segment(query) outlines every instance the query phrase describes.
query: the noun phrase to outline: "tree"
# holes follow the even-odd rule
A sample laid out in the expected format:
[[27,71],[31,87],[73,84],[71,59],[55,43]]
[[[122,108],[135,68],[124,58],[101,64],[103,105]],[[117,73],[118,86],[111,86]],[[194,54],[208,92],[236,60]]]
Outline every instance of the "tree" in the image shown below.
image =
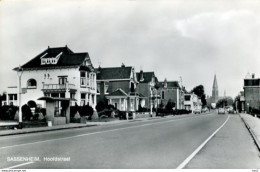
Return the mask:
[[206,106],[207,105],[206,96],[204,92],[204,86],[203,85],[199,85],[195,87],[194,87],[191,92],[192,92],[198,96],[200,99],[201,97],[202,106]]
[[217,108],[222,107],[229,106],[233,106],[233,99],[230,97],[226,97],[224,98],[223,98],[219,100],[218,101],[216,105]]
[[204,93],[201,98],[202,106],[206,106],[207,104],[206,97]]
[[204,94],[204,86],[202,85],[197,85],[199,86],[194,87],[191,92],[192,92],[198,96],[199,98],[203,98],[202,97]]

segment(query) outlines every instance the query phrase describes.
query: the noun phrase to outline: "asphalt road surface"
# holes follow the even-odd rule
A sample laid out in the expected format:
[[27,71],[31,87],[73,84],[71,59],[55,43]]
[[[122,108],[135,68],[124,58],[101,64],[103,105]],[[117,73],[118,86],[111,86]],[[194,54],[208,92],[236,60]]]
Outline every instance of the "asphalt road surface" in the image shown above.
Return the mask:
[[165,118],[141,121],[136,120],[131,122],[112,125],[101,126],[76,129],[45,132],[10,136],[5,136],[0,138],[0,168],[37,169],[141,169],[164,169],[187,168],[215,168],[219,169],[224,168],[260,168],[260,162],[259,153],[249,133],[240,119],[238,115],[219,115],[214,112],[204,114],[175,116]]

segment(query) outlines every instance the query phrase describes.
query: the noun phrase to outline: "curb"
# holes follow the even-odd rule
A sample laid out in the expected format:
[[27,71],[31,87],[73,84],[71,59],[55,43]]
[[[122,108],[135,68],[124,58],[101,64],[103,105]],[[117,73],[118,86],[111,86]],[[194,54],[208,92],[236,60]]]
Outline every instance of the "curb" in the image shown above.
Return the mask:
[[246,127],[250,133],[253,138],[254,141],[259,151],[260,151],[260,144],[255,134],[248,124],[243,118],[243,117],[240,116],[240,113],[239,115],[241,119],[244,123]]
[[27,131],[23,131],[25,132],[21,131],[21,132],[7,133],[1,134],[0,132],[0,136],[5,136],[14,135],[27,134],[32,133],[45,132],[49,131],[62,130],[68,129],[81,128],[87,127],[98,126],[96,125],[87,125],[83,126],[77,126],[65,128],[46,128],[43,130]]

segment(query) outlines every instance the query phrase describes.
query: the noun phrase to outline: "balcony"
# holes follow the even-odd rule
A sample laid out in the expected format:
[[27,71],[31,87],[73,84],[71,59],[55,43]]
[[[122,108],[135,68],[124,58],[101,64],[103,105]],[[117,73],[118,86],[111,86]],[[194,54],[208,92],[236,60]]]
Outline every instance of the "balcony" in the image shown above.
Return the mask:
[[75,86],[74,84],[70,84],[66,83],[68,84],[43,84],[43,87],[42,91],[45,92],[66,92],[67,89],[70,92],[75,92],[77,91]]

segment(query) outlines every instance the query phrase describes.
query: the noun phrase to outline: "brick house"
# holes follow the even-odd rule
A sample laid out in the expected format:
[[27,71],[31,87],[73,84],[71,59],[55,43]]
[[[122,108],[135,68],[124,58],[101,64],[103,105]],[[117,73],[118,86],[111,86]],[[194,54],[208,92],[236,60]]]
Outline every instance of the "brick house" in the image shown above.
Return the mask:
[[255,74],[250,75],[249,72],[244,80],[244,93],[245,109],[248,113],[252,108],[256,109],[260,109],[260,78],[255,78]]
[[[136,73],[138,82],[139,82],[137,86],[137,92],[144,97],[140,101],[141,108],[142,107],[148,108],[155,107],[159,104],[158,90],[157,92],[156,85],[158,84],[158,80],[154,72],[144,72],[141,70],[140,72]],[[157,95],[157,99],[156,98]],[[157,100],[157,102],[155,101]]]
[[165,107],[170,98],[175,104],[175,108],[178,109],[184,109],[184,91],[182,87],[179,83],[178,81],[167,81],[167,79],[165,79],[164,82],[159,82],[160,88],[159,87],[159,92],[161,97],[161,101]]
[[136,92],[136,88],[138,83],[136,76],[135,70],[133,67],[122,64],[122,66],[120,67],[114,67],[102,68],[100,67],[96,69],[97,77],[97,102],[108,100],[108,104],[112,105],[116,108],[122,111],[136,111],[138,108],[140,95]]

